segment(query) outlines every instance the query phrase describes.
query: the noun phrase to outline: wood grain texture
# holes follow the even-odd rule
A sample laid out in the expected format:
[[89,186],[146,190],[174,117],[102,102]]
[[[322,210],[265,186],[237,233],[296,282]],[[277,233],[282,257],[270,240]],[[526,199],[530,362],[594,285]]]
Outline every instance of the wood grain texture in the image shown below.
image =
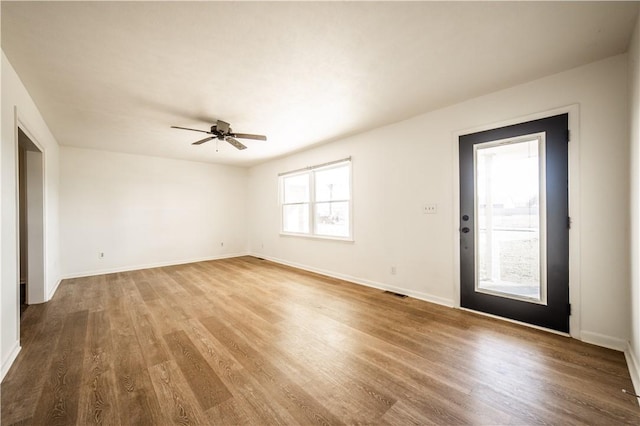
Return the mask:
[[111,425],[118,424],[118,408],[115,395],[116,383],[114,372],[111,366],[114,353],[111,338],[110,322],[104,310],[89,313],[87,338],[84,363],[82,369],[83,373],[83,381],[82,388],[86,391],[80,392],[78,424],[84,424]]
[[33,419],[43,419],[46,424],[56,425],[61,424],[75,424],[78,413],[78,402],[81,386],[82,371],[81,367],[83,363],[88,319],[88,311],[84,310],[70,314],[66,318],[52,360],[51,367],[48,372],[48,378],[41,393],[40,399],[33,415]]
[[164,338],[170,349],[176,362],[204,411],[225,401],[232,396],[226,387],[207,363],[203,357],[193,344],[187,335],[184,331],[179,331],[164,335]]
[[633,389],[623,354],[570,339],[410,298],[400,299],[376,290],[250,257],[229,259],[65,280],[50,303],[28,307],[21,322],[22,351],[1,385],[2,424],[200,425],[269,424],[337,425],[342,424],[418,425],[439,424],[603,424],[640,424],[640,410],[634,398],[621,392],[621,388]]
[[189,392],[188,387],[178,368],[173,361],[169,361],[153,366],[149,369],[154,388],[160,404],[165,419],[170,419],[170,423],[181,425],[206,424],[201,411],[193,402],[193,394]]
[[153,388],[142,352],[142,348],[138,340],[128,311],[139,308],[138,299],[125,297],[113,306],[110,312],[112,339],[114,350],[113,367],[116,379],[116,394],[118,406],[118,415],[122,424],[160,424],[162,417],[157,397]]

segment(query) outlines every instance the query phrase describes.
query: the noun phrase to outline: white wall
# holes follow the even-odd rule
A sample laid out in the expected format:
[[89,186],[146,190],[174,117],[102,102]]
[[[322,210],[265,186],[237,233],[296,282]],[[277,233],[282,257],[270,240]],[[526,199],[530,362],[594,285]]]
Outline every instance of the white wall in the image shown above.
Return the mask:
[[[456,235],[458,222],[455,217],[457,205],[456,135],[458,131],[499,123],[574,104],[579,104],[579,117],[570,117],[579,127],[571,148],[580,166],[571,173],[577,179],[571,185],[574,215],[573,233],[579,233],[579,247],[573,247],[574,255],[579,254],[572,279],[572,302],[579,310],[572,324],[572,335],[587,341],[623,349],[629,336],[628,272],[628,122],[626,84],[627,56],[622,55],[419,116],[415,118],[254,167],[249,171],[249,250],[256,255],[378,287],[387,288],[448,305],[458,304]],[[353,156],[354,243],[279,236],[279,221],[277,173],[344,157]],[[437,215],[425,215],[420,211],[423,203],[438,203]],[[397,275],[390,275],[391,265],[396,266]]]
[[630,281],[631,285],[630,294],[631,313],[630,320],[631,324],[630,343],[627,352],[627,359],[636,392],[640,392],[640,271],[640,23],[636,23],[636,27],[629,48],[629,57],[630,133],[630,163],[631,167],[630,182],[630,211],[631,219],[630,224],[631,246],[630,255],[631,277]]
[[[202,163],[66,147],[61,147],[61,251],[64,255],[62,265],[63,276],[70,277],[232,256],[246,253],[246,169]],[[99,259],[98,253],[104,253],[104,259]]]
[[50,294],[56,287],[60,278],[58,240],[58,160],[59,150],[58,145],[24,86],[4,54],[2,53],[1,66],[2,70],[1,75],[2,96],[1,103],[1,144],[0,149],[2,181],[0,191],[2,196],[0,233],[1,237],[1,315],[0,358],[2,363],[1,376],[3,377],[19,350],[19,331],[18,326],[19,310],[18,288],[19,270],[18,266],[17,201],[17,133],[14,107],[17,108],[18,121],[28,135],[43,150],[45,179],[44,210],[45,222],[44,226],[45,246],[45,293]]

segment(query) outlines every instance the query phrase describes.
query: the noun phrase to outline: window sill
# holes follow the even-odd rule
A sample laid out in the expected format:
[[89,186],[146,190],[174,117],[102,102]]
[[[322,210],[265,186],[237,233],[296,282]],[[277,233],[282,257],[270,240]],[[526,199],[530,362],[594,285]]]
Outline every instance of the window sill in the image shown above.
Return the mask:
[[333,236],[315,235],[309,234],[293,233],[281,232],[278,234],[282,237],[293,237],[310,239],[319,240],[326,240],[342,242],[350,243],[354,243],[356,241],[351,237],[337,237]]

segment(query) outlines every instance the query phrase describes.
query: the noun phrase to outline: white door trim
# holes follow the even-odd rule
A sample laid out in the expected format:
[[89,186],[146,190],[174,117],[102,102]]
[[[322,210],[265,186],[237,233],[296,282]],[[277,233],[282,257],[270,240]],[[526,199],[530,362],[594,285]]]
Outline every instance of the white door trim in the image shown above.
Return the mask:
[[[18,165],[19,135],[18,128],[25,134],[41,153],[42,159],[42,230],[42,282],[37,283],[37,285],[28,285],[28,299],[30,303],[43,303],[47,301],[47,266],[47,195],[46,186],[47,182],[46,171],[46,156],[44,147],[33,134],[29,129],[29,126],[22,120],[16,107],[14,110],[15,116],[15,124],[14,128],[15,142],[15,159],[16,185],[15,189],[16,205],[16,227],[17,231],[16,246],[17,252],[16,266],[19,274],[20,262],[19,207],[19,174]],[[18,296],[18,329],[20,324],[19,299],[19,293]]]

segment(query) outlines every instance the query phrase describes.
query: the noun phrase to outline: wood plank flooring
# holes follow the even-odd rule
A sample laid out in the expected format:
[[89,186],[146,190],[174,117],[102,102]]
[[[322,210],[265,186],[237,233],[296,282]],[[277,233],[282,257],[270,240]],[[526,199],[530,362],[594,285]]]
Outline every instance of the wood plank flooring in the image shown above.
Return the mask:
[[1,386],[2,424],[159,425],[379,424],[383,425],[470,424],[498,425],[543,424],[640,424],[640,410],[634,397],[622,393],[621,388],[633,389],[623,354],[543,332],[412,299],[289,268],[251,257],[231,259],[65,280],[50,303],[28,307],[22,319],[22,351]]

